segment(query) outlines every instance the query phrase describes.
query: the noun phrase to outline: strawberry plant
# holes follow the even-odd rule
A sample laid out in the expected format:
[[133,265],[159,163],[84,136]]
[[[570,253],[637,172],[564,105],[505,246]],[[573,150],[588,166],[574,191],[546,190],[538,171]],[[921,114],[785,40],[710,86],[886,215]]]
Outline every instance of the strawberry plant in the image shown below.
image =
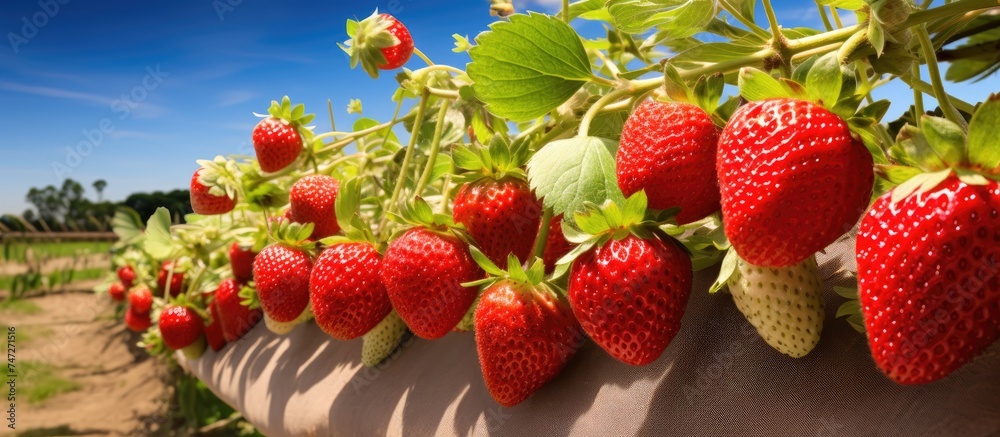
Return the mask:
[[[503,405],[516,405],[557,375],[586,337],[625,364],[646,365],[668,352],[690,298],[706,291],[692,288],[694,272],[722,264],[713,293],[724,288],[767,345],[793,358],[822,346],[825,301],[814,255],[845,236],[857,237],[858,295],[838,311],[866,333],[877,367],[895,381],[911,385],[943,378],[980,354],[1000,336],[1000,282],[996,278],[1000,165],[1000,97],[969,104],[947,93],[938,60],[941,48],[952,43],[980,44],[998,20],[996,0],[958,0],[935,6],[900,0],[816,1],[827,28],[782,27],[769,0],[686,1],[582,0],[564,3],[559,14],[515,13],[510,2],[495,2],[493,13],[501,18],[473,40],[456,35],[455,51],[469,55],[465,68],[432,62],[398,19],[378,12],[361,21],[348,20],[344,51],[371,76],[394,69],[399,84],[392,97],[397,109],[389,120],[359,118],[350,129],[323,131],[304,107],[287,97],[272,101],[252,133],[255,155],[202,159],[190,180],[195,213],[176,226],[164,209],[143,225],[124,211],[115,218],[117,265],[131,270],[112,289],[116,297],[129,287],[144,298],[124,316],[132,329],[150,329],[143,343],[152,352],[203,345],[192,339],[200,327],[220,325],[225,342],[239,341],[261,317],[273,332],[283,334],[312,319],[335,340],[363,337],[362,363],[374,367],[413,334],[427,341],[472,330],[488,391]],[[966,48],[948,51],[948,78],[985,78],[1000,66]],[[913,88],[913,102],[876,101],[880,88],[897,80]],[[584,20],[599,22],[608,32],[596,38],[581,36],[573,25]],[[882,121],[890,105],[913,104],[896,123]],[[925,94],[937,102],[936,116],[925,111]],[[841,25],[840,14],[853,14],[858,24]],[[178,308],[194,313],[179,327]]]

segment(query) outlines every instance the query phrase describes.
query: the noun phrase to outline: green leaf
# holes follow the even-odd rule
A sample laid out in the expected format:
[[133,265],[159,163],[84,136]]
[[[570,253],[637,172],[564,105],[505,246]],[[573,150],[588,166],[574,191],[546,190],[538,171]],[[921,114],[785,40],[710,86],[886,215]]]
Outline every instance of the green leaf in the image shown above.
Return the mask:
[[141,218],[135,210],[125,207],[117,209],[112,222],[112,227],[113,231],[119,238],[122,242],[129,242],[142,236],[142,225]]
[[612,224],[608,216],[605,215],[603,211],[592,204],[587,203],[587,212],[577,212],[574,216],[576,226],[587,235],[596,235],[603,234],[611,228]]
[[453,149],[452,154],[453,159],[456,166],[463,169],[473,171],[479,171],[485,166],[479,155],[467,147],[462,146]]
[[859,291],[856,286],[852,287],[834,286],[833,289],[835,293],[844,298],[857,300],[859,297]]
[[712,19],[715,15],[715,6],[713,0],[609,0],[606,5],[608,11],[613,18],[616,26],[624,32],[633,33],[644,33],[651,27],[658,28],[658,39],[675,39],[689,37],[701,31]]
[[516,121],[527,121],[543,115],[554,109],[567,100],[591,78],[590,62],[583,45],[574,29],[558,18],[531,12],[529,15],[517,14],[511,16],[508,21],[500,21],[491,25],[491,30],[476,37],[477,45],[469,51],[472,61],[467,68],[467,73],[474,83],[473,90],[493,114]]
[[638,224],[643,221],[647,213],[648,199],[644,190],[640,190],[628,198],[625,202],[621,212],[621,222],[623,226],[629,226]]
[[943,118],[924,115],[921,119],[923,132],[928,144],[941,159],[945,163],[951,165],[958,165],[964,161],[965,149],[965,134],[961,127],[950,121]]
[[[664,73],[664,82],[666,93],[672,100],[679,102],[690,102],[692,95],[692,91],[688,85],[683,80],[674,66],[669,63],[665,66]],[[712,111],[705,111],[710,113]]]
[[528,161],[528,174],[531,187],[543,200],[545,206],[552,208],[556,215],[580,211],[585,201],[599,205],[608,200],[615,202],[624,202],[624,197],[619,188],[616,179],[614,155],[618,146],[617,142],[595,137],[578,137],[551,142],[541,149]]
[[885,36],[882,24],[875,20],[870,20],[868,27],[868,38],[870,43],[875,50],[877,57],[883,54],[885,47]]
[[718,108],[725,86],[724,76],[721,73],[709,76],[703,76],[699,78],[695,85],[694,94],[697,106],[701,107],[707,113],[711,114]]
[[725,287],[731,277],[735,274],[737,274],[737,268],[740,261],[735,249],[729,249],[726,253],[721,265],[719,274],[716,280],[709,289],[709,293],[713,294]]
[[630,114],[627,110],[601,113],[594,118],[591,124],[589,133],[593,136],[611,139],[616,141],[620,138],[624,125]]
[[570,5],[569,12],[570,18],[580,18],[588,20],[611,21],[611,18],[604,6],[605,0],[583,0],[575,2]]
[[808,94],[813,100],[821,102],[824,106],[831,107],[838,102],[842,86],[842,78],[843,72],[837,56],[837,52],[830,52],[817,60],[809,71],[805,83]]
[[748,67],[745,67],[740,70],[739,77],[739,85],[740,95],[750,101],[774,98],[791,98],[796,96],[787,86],[768,74],[760,70]]
[[997,171],[1000,166],[1000,95],[994,93],[975,112],[969,125],[968,144],[968,154],[970,162],[987,171]]
[[352,228],[352,218],[357,214],[361,199],[361,194],[359,178],[353,178],[341,184],[335,200],[335,213],[337,221],[340,227],[345,230]]
[[842,317],[860,313],[860,304],[859,300],[853,299],[843,303],[838,309],[835,317],[839,318]]
[[914,167],[898,165],[885,165],[877,167],[881,176],[894,185],[899,185],[923,172],[919,169]]
[[886,99],[882,99],[865,106],[858,111],[856,115],[860,117],[867,118],[877,123],[881,121],[890,106],[890,101]]
[[157,260],[163,260],[169,257],[173,249],[173,243],[170,233],[171,218],[169,210],[160,206],[149,219],[146,228],[146,234],[147,238],[144,242],[144,250]]

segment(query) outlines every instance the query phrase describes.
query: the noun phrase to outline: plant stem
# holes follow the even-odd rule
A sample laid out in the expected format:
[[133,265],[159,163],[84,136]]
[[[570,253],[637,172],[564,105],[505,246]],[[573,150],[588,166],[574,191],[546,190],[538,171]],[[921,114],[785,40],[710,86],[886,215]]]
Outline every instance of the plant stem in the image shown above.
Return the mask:
[[769,34],[767,31],[759,26],[751,20],[743,16],[741,11],[737,10],[728,0],[724,0],[718,3],[720,3],[723,9],[751,31],[759,36],[765,37]]
[[418,183],[414,191],[415,195],[419,196],[422,192],[429,180],[434,168],[439,151],[444,124],[449,106],[447,101],[441,103],[436,124],[429,157]]
[[423,60],[428,66],[432,66],[436,64],[430,60],[424,53],[417,48],[414,48],[414,52],[413,53],[415,54]]
[[934,94],[942,111],[947,119],[960,126],[963,130],[967,132],[968,126],[965,120],[951,102],[950,97],[945,90],[943,84],[937,62],[933,45],[927,32],[925,26],[921,25],[913,29],[914,36],[918,39],[928,70],[930,76]]
[[569,8],[570,4],[569,0],[562,0],[562,18],[564,22],[568,23],[572,20],[571,19],[569,12]]
[[544,208],[539,230],[533,249],[533,257],[542,258],[544,254],[544,250],[547,242],[549,229],[553,215],[554,214],[552,208]]
[[581,119],[578,133],[578,137],[584,137],[588,136],[590,125],[593,120],[603,107],[607,105],[611,102],[631,93],[628,88],[619,88],[609,92],[596,101],[587,111]]
[[762,0],[763,7],[765,11],[769,24],[771,33],[773,38],[775,42],[784,39],[784,37],[780,30],[780,27],[773,9],[771,5],[770,0]]
[[833,26],[832,26],[825,8],[820,3],[816,3],[817,8],[826,31],[830,31],[833,30]]
[[359,131],[347,133],[342,132],[338,133],[334,132],[326,133],[317,136],[316,138],[322,138],[334,136],[341,133],[345,136],[321,149],[316,153],[323,153],[338,150],[354,142],[357,138],[366,136],[377,131],[391,127],[398,123],[411,119],[415,115],[409,115],[402,118],[391,120],[388,122]]
[[[933,95],[933,85],[930,84],[918,78],[910,78],[906,76],[901,76],[898,78],[916,91],[919,91],[929,95]],[[975,106],[956,97],[949,95],[949,100],[957,109],[970,114],[975,112]]]
[[835,7],[831,5],[830,7],[829,5],[830,12],[833,18],[836,28],[843,28],[843,25],[840,17],[838,12]]
[[458,91],[448,90],[430,87],[425,87],[430,94],[433,95],[453,100],[458,100],[460,97]]
[[[389,212],[393,211],[397,204],[403,186],[406,178],[407,172],[416,144],[422,124],[427,103],[429,99],[429,93],[426,88],[423,93],[417,110],[411,135],[399,174],[385,212]],[[384,213],[378,228],[380,232],[384,229],[388,215]]]
[[[911,86],[914,96],[914,117],[916,126],[920,129],[922,122],[922,116],[925,112],[923,101],[923,93],[915,87]],[[911,68],[912,74],[916,82],[917,81],[921,81],[920,76],[920,70],[919,65],[915,63]]]
[[441,188],[441,202],[439,206],[439,214],[447,214],[448,202],[452,188],[451,179],[451,173],[448,173],[446,176]]

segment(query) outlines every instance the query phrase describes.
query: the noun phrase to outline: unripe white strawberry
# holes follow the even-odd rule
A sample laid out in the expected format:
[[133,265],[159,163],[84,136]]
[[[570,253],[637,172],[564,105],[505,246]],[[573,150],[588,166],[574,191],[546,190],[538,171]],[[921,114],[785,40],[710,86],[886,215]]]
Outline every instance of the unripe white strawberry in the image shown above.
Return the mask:
[[362,351],[362,363],[368,367],[373,367],[379,364],[389,357],[399,346],[409,338],[407,327],[403,321],[394,310],[370,331],[363,336]]
[[820,338],[824,317],[824,307],[822,297],[822,284],[814,256],[791,267],[771,268],[754,266],[741,259],[737,260],[737,267],[726,283],[737,307],[754,327],[768,345],[780,352],[795,358],[805,356],[814,348]]

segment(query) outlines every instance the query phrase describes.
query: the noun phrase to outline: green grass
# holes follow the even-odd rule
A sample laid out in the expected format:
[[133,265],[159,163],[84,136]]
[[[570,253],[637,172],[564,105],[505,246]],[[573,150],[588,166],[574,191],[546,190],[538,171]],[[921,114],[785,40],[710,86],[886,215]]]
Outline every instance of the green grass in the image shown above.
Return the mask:
[[13,312],[25,314],[35,314],[42,310],[35,303],[28,300],[20,299],[5,299],[0,302],[0,312]]
[[57,369],[45,362],[33,361],[23,361],[18,363],[15,372],[17,376],[18,398],[27,399],[30,404],[39,404],[56,395],[77,390],[82,386],[78,383],[59,376]]
[[[54,289],[63,284],[79,281],[98,279],[102,278],[108,272],[107,268],[96,267],[98,268],[92,268],[77,270],[73,271],[71,276],[66,272],[54,272],[47,274],[50,278],[54,277],[56,283],[52,285]],[[17,275],[0,276],[0,290],[4,290],[9,291]]]
[[48,257],[63,257],[90,254],[105,253],[109,251],[113,243],[107,242],[77,241],[79,242],[52,242],[38,243],[16,242],[7,242],[2,245],[2,252],[0,260],[22,263],[26,261],[26,253],[29,246],[35,256]]

